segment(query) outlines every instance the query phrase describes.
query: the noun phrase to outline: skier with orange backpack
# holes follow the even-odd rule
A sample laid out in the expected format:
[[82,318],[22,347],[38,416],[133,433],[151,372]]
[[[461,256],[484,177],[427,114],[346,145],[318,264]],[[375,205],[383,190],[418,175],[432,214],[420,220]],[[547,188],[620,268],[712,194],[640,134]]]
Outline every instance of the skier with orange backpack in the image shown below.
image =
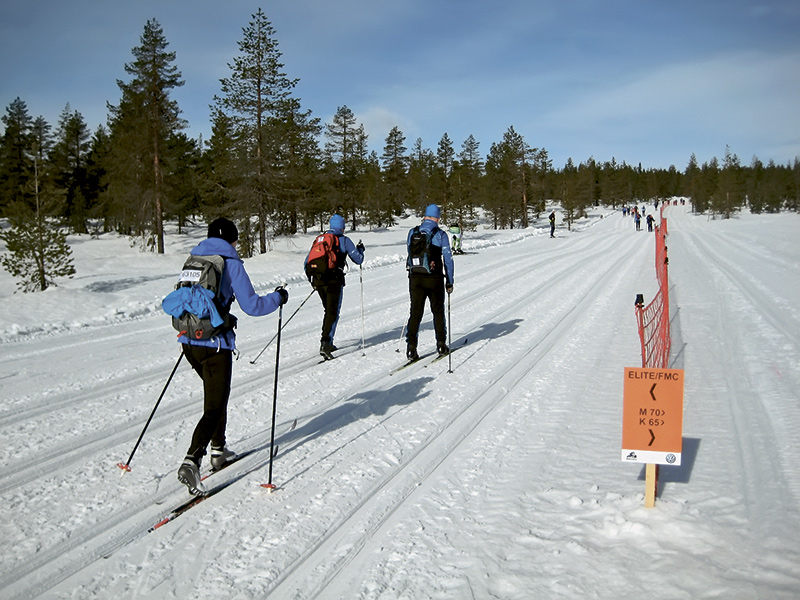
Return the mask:
[[347,256],[358,266],[363,263],[365,247],[361,241],[356,244],[348,237],[344,235],[345,221],[342,216],[335,214],[329,220],[329,229],[315,238],[304,265],[306,275],[321,299],[325,311],[322,325],[320,355],[326,360],[334,358],[332,353],[338,349],[333,342],[342,302],[346,262]]

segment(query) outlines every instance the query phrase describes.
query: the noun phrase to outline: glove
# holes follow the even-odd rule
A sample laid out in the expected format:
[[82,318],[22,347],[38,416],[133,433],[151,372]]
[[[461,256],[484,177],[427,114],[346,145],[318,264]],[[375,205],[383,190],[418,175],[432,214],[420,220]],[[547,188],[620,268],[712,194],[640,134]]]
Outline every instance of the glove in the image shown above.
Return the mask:
[[355,248],[363,254],[365,250],[365,247],[361,240],[359,241]]
[[448,285],[447,287],[446,285],[446,290],[447,294],[451,294],[453,290],[453,286],[452,285]]
[[289,298],[289,296],[288,292],[284,287],[280,286],[278,286],[275,290],[275,292],[279,293],[281,297],[281,299],[280,304],[283,305],[287,303]]

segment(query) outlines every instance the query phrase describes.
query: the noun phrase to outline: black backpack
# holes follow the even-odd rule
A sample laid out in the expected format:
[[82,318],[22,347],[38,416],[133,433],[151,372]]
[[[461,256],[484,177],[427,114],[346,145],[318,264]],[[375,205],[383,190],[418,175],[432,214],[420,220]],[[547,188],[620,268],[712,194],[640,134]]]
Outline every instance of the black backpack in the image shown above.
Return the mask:
[[200,256],[190,255],[184,265],[175,288],[198,286],[205,288],[214,293],[214,303],[220,315],[224,321],[222,325],[214,327],[209,317],[200,317],[192,313],[184,311],[179,318],[172,317],[172,325],[182,335],[195,340],[207,340],[231,330],[235,327],[236,319],[230,312],[233,296],[225,304],[220,294],[221,283],[225,260],[222,256],[216,255]]
[[430,232],[422,230],[420,226],[416,226],[413,230],[409,240],[408,247],[407,270],[413,274],[432,274],[432,270],[430,258],[431,248],[431,242],[435,229]]

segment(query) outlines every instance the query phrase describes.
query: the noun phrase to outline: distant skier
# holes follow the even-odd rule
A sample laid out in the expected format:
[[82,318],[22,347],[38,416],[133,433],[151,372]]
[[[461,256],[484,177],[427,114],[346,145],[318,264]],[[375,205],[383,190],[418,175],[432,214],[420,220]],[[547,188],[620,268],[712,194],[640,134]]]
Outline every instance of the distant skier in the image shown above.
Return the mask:
[[334,358],[332,353],[338,349],[334,344],[334,337],[342,303],[346,261],[348,257],[356,264],[361,265],[364,259],[365,246],[360,242],[356,244],[348,237],[344,235],[345,221],[342,216],[335,214],[329,220],[329,229],[317,239],[330,234],[334,245],[330,250],[332,254],[331,260],[334,264],[333,268],[325,270],[320,276],[309,274],[308,265],[315,249],[314,245],[305,260],[306,272],[311,283],[318,293],[324,308],[324,314],[321,335],[320,355],[327,360]]
[[426,209],[422,223],[409,231],[407,242],[408,253],[407,267],[409,279],[410,303],[410,315],[407,326],[407,359],[416,361],[419,357],[417,347],[419,326],[424,312],[426,299],[431,303],[438,354],[443,356],[448,354],[444,308],[445,292],[452,294],[454,279],[452,254],[447,234],[439,228],[440,210],[437,205],[431,204]]
[[554,233],[555,231],[556,221],[556,217],[554,209],[549,216],[550,230],[550,237],[553,238],[555,237]]
[[641,216],[639,212],[638,206],[634,208],[634,216],[635,230],[640,232],[641,228]]
[[646,216],[647,228],[648,226],[648,231],[651,232],[653,231],[654,218],[651,213]]
[[[229,314],[234,297],[247,315],[263,316],[273,312],[288,300],[288,292],[281,287],[262,297],[254,291],[251,281],[236,250],[238,231],[234,223],[222,217],[209,224],[207,237],[192,250],[190,257],[223,259],[224,265],[219,281],[219,289],[213,303],[205,305],[225,324],[212,331],[213,336],[207,339],[198,339],[198,333],[191,336],[183,330],[178,338],[188,362],[203,380],[204,394],[203,415],[194,430],[188,452],[178,471],[178,478],[193,495],[204,495],[205,489],[200,479],[199,466],[209,444],[211,444],[211,468],[220,468],[237,456],[226,446],[227,407],[229,398],[232,374],[232,354],[235,347],[235,317]],[[199,293],[196,285],[183,285],[164,298],[162,306],[167,313],[178,319],[197,309]],[[199,270],[185,266],[179,284],[185,279],[195,277]]]
[[462,241],[463,235],[461,227],[457,225],[454,225],[449,228],[452,240],[452,250],[453,254],[463,254],[462,245]]

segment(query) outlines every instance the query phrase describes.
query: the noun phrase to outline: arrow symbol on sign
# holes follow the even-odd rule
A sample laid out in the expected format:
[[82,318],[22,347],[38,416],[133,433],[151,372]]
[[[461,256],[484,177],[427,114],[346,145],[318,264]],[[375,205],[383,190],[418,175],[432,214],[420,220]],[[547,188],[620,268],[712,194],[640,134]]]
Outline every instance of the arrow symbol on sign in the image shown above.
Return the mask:
[[652,445],[655,439],[655,437],[654,433],[652,429],[649,429],[649,431],[651,435],[651,439],[647,447],[652,446]]
[[650,389],[650,394],[652,398],[653,401],[656,401],[656,398],[653,392],[656,387],[657,384],[655,382]]

